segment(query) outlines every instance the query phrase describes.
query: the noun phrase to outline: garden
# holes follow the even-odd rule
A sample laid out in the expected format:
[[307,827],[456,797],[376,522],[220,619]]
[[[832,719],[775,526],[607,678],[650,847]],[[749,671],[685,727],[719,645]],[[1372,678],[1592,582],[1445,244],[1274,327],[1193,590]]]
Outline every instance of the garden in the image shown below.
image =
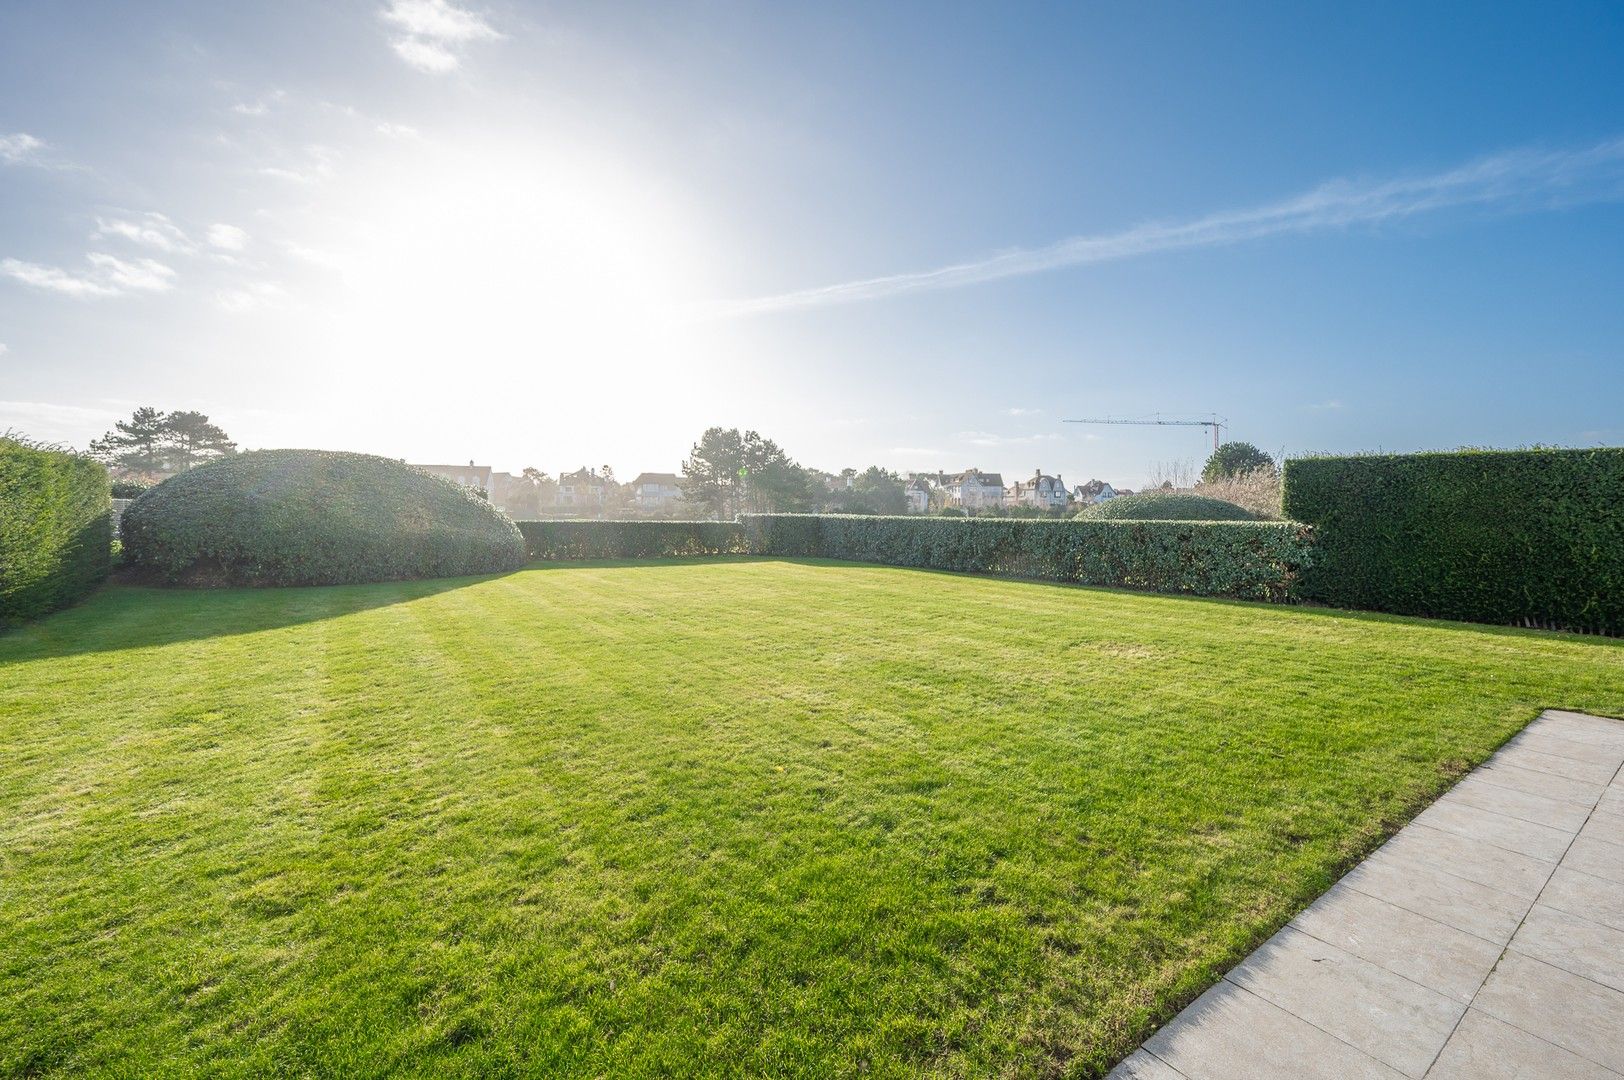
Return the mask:
[[[1288,522],[1048,521],[746,516],[732,523],[509,523],[494,512],[397,478],[376,460],[241,457],[186,474],[190,487],[148,491],[126,513],[125,571],[98,589],[92,572],[107,480],[22,446],[4,464],[5,495],[45,490],[4,536],[58,553],[1,578],[13,627],[0,636],[0,853],[0,1073],[20,1075],[512,1075],[1099,1076],[1545,707],[1624,716],[1624,651],[1618,633],[1617,451],[1525,467],[1567,511],[1510,516],[1490,501],[1497,562],[1473,550],[1469,500],[1446,503],[1451,530],[1432,546],[1422,501],[1403,507],[1407,544],[1339,522],[1335,491],[1357,492],[1369,523],[1399,473],[1417,485],[1510,462],[1332,459],[1287,465]],[[1473,618],[1485,575],[1520,573],[1521,606],[1487,620],[1564,625],[1588,636],[1334,608],[1308,602],[1377,566],[1393,584],[1360,596],[1366,606]],[[1412,578],[1388,572],[1398,559],[1434,560]],[[1540,546],[1550,564],[1518,563],[1516,543]],[[1551,548],[1553,528],[1589,537]]]

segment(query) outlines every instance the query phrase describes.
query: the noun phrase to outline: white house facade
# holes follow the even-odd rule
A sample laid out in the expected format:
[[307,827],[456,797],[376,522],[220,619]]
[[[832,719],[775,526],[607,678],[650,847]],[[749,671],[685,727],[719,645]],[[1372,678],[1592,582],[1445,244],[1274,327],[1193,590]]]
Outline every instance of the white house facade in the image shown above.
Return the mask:
[[643,472],[630,482],[629,488],[631,504],[636,509],[646,511],[660,511],[675,508],[684,498],[679,478],[676,474]]
[[969,510],[1001,508],[1005,501],[1005,490],[1001,475],[996,473],[988,474],[975,469],[946,478],[943,485],[949,505]]
[[1038,469],[1032,478],[1023,482],[1017,482],[1013,490],[1012,505],[1024,506],[1041,510],[1064,510],[1070,501],[1070,495],[1061,477],[1044,475]]

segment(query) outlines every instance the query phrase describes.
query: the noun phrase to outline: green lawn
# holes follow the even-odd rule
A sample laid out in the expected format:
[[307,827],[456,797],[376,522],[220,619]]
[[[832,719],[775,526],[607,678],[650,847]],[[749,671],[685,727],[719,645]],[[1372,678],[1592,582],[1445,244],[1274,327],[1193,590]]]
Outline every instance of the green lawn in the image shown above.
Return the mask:
[[546,567],[495,578],[338,588],[196,592],[110,587],[80,607],[0,637],[0,1073],[77,1075],[1096,1076],[1545,705],[1624,715],[1624,646],[1611,641],[824,563],[739,560]]

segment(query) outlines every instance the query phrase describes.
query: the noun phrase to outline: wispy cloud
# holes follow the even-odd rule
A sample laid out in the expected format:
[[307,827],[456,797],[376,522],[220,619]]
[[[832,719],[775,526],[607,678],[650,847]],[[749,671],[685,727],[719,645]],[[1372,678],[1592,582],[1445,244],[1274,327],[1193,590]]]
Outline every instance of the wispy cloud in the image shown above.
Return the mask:
[[1219,212],[1183,222],[1152,222],[1115,233],[1071,237],[1040,248],[1019,248],[927,270],[873,277],[714,305],[704,313],[713,317],[745,316],[841,304],[944,289],[1163,252],[1218,246],[1281,235],[1300,234],[1415,217],[1452,208],[1472,207],[1523,210],[1624,198],[1624,138],[1613,138],[1583,149],[1557,150],[1520,149],[1482,158],[1442,172],[1377,181],[1335,180],[1290,199],[1247,209]]
[[9,164],[42,164],[41,155],[47,144],[31,134],[18,132],[13,134],[0,135],[0,161]]
[[162,213],[150,212],[132,218],[98,218],[94,238],[117,238],[167,253],[183,253],[195,250],[193,245],[182,229]]
[[937,458],[946,456],[947,452],[934,448],[900,446],[890,448],[890,453],[895,455],[912,457]]
[[421,71],[438,74],[456,70],[460,65],[462,48],[473,42],[498,39],[502,36],[482,15],[444,0],[392,0],[380,13],[380,17],[399,31],[390,41],[393,49],[405,62]]
[[329,177],[333,173],[334,152],[328,148],[320,145],[305,146],[303,153],[305,160],[301,163],[261,167],[258,171],[261,175],[303,185],[314,184]]
[[1014,436],[1008,436],[982,431],[965,431],[958,433],[957,438],[967,444],[980,447],[995,447],[1033,444],[1060,439],[1061,435],[1054,433],[1043,433]]
[[10,351],[9,346],[4,343],[0,343],[0,357],[2,357]]
[[281,89],[277,89],[250,101],[239,102],[231,106],[231,111],[238,115],[256,118],[263,117],[269,114],[273,108],[285,100],[287,96],[287,91]]
[[277,282],[256,282],[218,291],[214,297],[216,305],[223,310],[233,314],[249,312],[276,305],[286,297],[286,290]]
[[1309,410],[1316,411],[1328,411],[1341,410],[1343,407],[1343,401],[1336,399],[1331,399],[1324,401],[1310,404],[1306,406]]
[[77,272],[11,258],[0,259],[0,274],[34,288],[76,298],[112,297],[132,292],[163,292],[173,287],[174,272],[170,267],[149,258],[123,259],[106,253],[92,252],[85,256],[89,269]]
[[1004,415],[1015,417],[1041,414],[1044,410],[1038,408],[1022,407],[1009,407],[1002,410]]
[[249,234],[239,227],[221,223],[215,223],[208,228],[205,238],[207,244],[216,250],[235,253],[245,250],[249,241]]

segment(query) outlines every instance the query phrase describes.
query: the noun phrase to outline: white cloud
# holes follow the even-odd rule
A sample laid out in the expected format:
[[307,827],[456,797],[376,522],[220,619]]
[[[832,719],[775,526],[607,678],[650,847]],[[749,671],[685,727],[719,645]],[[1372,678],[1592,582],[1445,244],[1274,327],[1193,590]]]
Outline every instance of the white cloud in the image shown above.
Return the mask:
[[264,167],[259,170],[260,175],[276,178],[303,185],[309,185],[325,179],[332,174],[334,154],[328,148],[318,145],[310,145],[303,150],[307,161],[303,164]]
[[48,442],[59,442],[82,445],[111,426],[113,422],[126,415],[128,411],[109,408],[99,408],[43,402],[0,400],[0,431],[14,429]]
[[1343,408],[1343,404],[1340,400],[1334,399],[1312,404],[1307,406],[1310,410],[1319,411],[1324,411],[1339,410]]
[[286,297],[286,293],[282,286],[274,282],[258,282],[216,292],[214,299],[217,306],[223,310],[232,313],[243,313],[275,305]]
[[0,343],[0,356],[4,356],[10,351],[9,346],[3,343]]
[[291,256],[305,262],[329,269],[338,270],[343,269],[343,260],[336,253],[308,246],[292,241],[283,241],[280,246]]
[[152,259],[122,259],[106,253],[93,252],[85,255],[91,269],[82,273],[11,258],[0,260],[0,274],[35,288],[77,298],[111,297],[133,292],[163,292],[173,287],[174,270]]
[[1017,416],[1037,415],[1043,413],[1044,410],[1036,408],[1018,407],[1008,407],[1001,411],[1006,415],[1019,417]]
[[94,236],[100,238],[115,237],[168,253],[191,252],[194,247],[184,232],[162,213],[150,212],[133,219],[108,219],[98,217]]
[[460,59],[446,48],[434,42],[415,38],[402,38],[391,43],[394,51],[411,66],[425,72],[437,74],[449,72],[459,67]]
[[420,132],[415,127],[406,124],[387,121],[378,121],[375,126],[375,130],[380,134],[390,138],[415,139],[420,137]]
[[438,74],[455,70],[460,64],[459,48],[473,42],[499,39],[502,35],[481,15],[444,0],[391,0],[388,6],[380,11],[380,17],[401,32],[390,40],[393,49],[404,61],[421,71]]
[[258,118],[268,115],[274,105],[281,103],[287,96],[286,90],[277,89],[250,102],[241,102],[234,104],[231,108],[232,112],[239,115]]
[[966,431],[958,433],[957,438],[968,444],[981,447],[993,447],[1019,445],[1028,445],[1060,439],[1061,435],[1054,433],[1043,433],[1019,436],[1005,436],[983,431]]
[[1613,138],[1580,150],[1550,151],[1525,149],[1496,154],[1443,172],[1375,182],[1333,181],[1293,198],[1249,209],[1220,212],[1182,222],[1152,222],[1117,233],[1071,237],[1041,248],[1017,249],[936,268],[863,279],[714,305],[701,314],[724,317],[770,313],[940,290],[1162,252],[1217,246],[1281,235],[1301,234],[1412,217],[1453,208],[1490,207],[1503,210],[1532,209],[1590,201],[1614,201],[1624,198],[1624,138]]
[[935,458],[946,456],[946,452],[938,449],[932,448],[900,446],[890,448],[890,453],[901,456]]
[[246,248],[249,240],[249,234],[241,228],[227,224],[217,223],[210,226],[206,234],[206,242],[210,247],[221,251],[240,252]]
[[21,132],[7,135],[0,135],[0,160],[8,164],[40,164],[39,155],[46,145],[43,141],[29,134]]

